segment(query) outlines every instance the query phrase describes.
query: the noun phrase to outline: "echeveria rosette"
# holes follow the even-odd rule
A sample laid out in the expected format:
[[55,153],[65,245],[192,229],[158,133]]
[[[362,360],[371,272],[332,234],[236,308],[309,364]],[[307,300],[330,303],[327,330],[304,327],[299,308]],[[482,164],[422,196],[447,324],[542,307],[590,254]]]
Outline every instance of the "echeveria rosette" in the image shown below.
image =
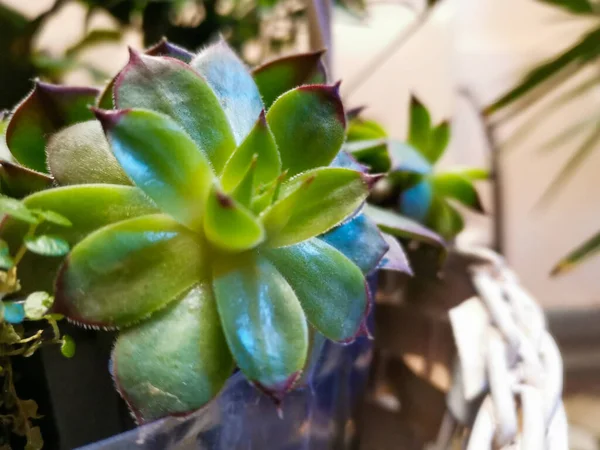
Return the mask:
[[[358,118],[353,121],[349,130],[349,140],[345,148],[361,162],[379,171],[387,172],[385,191],[398,196],[393,201],[398,212],[427,226],[446,239],[451,240],[462,230],[464,225],[462,215],[452,204],[452,200],[478,212],[483,212],[482,204],[474,185],[474,181],[487,178],[487,171],[474,168],[452,168],[437,171],[435,167],[448,145],[450,137],[450,126],[448,121],[432,126],[430,114],[426,108],[416,97],[411,97],[410,120],[407,142],[400,142],[388,138],[385,132],[378,124]],[[382,202],[389,207],[391,201],[385,197]]]
[[[111,85],[116,110],[95,109],[99,121],[78,121],[54,134],[45,146],[49,168],[59,187],[33,194],[23,201],[29,207],[43,207],[67,216],[74,225],[61,236],[73,247],[56,276],[54,309],[75,322],[89,326],[121,329],[113,354],[113,373],[116,385],[140,421],[196,410],[215,396],[236,364],[252,382],[278,400],[292,387],[306,365],[310,327],[333,340],[345,343],[366,332],[365,318],[371,304],[365,278],[389,248],[373,224],[359,211],[375,178],[362,172],[362,167],[339,151],[345,136],[345,116],[336,85],[315,84],[296,87],[281,81],[281,92],[267,109],[253,78],[229,48],[221,42],[193,57],[189,63],[169,57],[132,53],[130,61]],[[300,55],[279,64],[310,62],[316,69],[304,71],[312,77],[319,75],[314,56]],[[10,244],[23,230],[9,220],[1,229]],[[257,78],[285,72],[275,61],[255,72]],[[86,155],[88,162],[82,165],[68,153]],[[45,267],[41,279],[54,274],[51,267]],[[93,160],[99,170],[89,171]]]

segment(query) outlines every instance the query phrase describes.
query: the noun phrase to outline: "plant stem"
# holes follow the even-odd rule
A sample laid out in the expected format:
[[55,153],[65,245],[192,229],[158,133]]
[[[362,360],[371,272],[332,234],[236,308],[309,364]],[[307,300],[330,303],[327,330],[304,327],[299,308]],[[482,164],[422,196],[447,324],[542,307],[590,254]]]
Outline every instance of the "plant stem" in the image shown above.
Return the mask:
[[[27,248],[24,242],[20,247],[15,256],[14,261],[14,267],[16,267],[19,263],[27,251]],[[24,238],[24,240],[33,236],[37,227],[40,224],[34,224],[30,225],[29,229]]]

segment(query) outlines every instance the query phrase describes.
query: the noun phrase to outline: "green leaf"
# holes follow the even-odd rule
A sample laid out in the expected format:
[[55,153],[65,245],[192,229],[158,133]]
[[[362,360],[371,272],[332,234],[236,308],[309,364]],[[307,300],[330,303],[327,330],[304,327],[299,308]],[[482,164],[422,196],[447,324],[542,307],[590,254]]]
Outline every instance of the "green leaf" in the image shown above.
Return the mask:
[[25,204],[18,200],[3,196],[0,196],[0,214],[5,214],[15,219],[28,223],[33,224],[37,224],[40,220],[29,210]]
[[67,335],[63,335],[60,349],[63,356],[67,358],[72,358],[75,354],[76,346],[75,342],[71,336]]
[[62,215],[54,211],[43,210],[37,209],[30,209],[30,211],[44,221],[50,222],[50,223],[64,227],[72,227],[72,222],[68,219]]
[[116,385],[140,423],[169,415],[189,413],[199,408],[212,399],[221,389],[233,370],[233,361],[224,336],[210,285],[200,284],[187,291],[176,301],[164,310],[156,314],[152,319],[121,333],[117,340],[112,356],[112,361]]
[[309,322],[320,332],[328,338],[335,341],[350,342],[356,337],[367,316],[369,301],[365,279],[360,269],[340,252],[328,244],[318,239],[312,239],[292,246],[266,251],[265,256],[271,261],[293,290],[298,299]]
[[26,317],[31,320],[40,320],[45,315],[52,305],[54,300],[52,296],[46,292],[37,291],[39,292],[34,292],[28,295],[25,301],[24,305],[24,309]]
[[[37,233],[57,236],[68,242],[71,247],[92,232],[106,225],[142,215],[158,213],[156,206],[138,188],[116,185],[81,185],[52,189],[37,193],[25,199],[24,203],[39,217],[39,210],[52,211],[69,218],[72,223],[70,228],[47,221],[40,224],[37,229]],[[27,252],[19,265],[19,278],[22,283],[22,292],[26,294],[37,290],[52,292],[54,288],[54,277],[62,260],[58,258],[49,258]],[[12,219],[4,221],[0,227],[0,235],[6,240],[14,254],[20,247],[28,228],[27,224]],[[105,207],[95,207],[95,205],[105,205]]]
[[26,248],[30,251],[39,255],[46,256],[65,256],[69,251],[69,244],[65,240],[55,236],[43,235],[26,237],[24,241]]
[[16,109],[9,123],[6,134],[6,141],[13,155],[20,163],[28,168],[45,173],[47,173],[45,147],[48,139],[52,134],[69,125],[92,119],[93,115],[87,106],[94,104],[98,91],[92,88],[80,88],[60,86],[37,82],[33,90],[29,95]]
[[370,177],[350,169],[336,168],[319,168],[301,174],[291,179],[282,186],[280,199],[262,213],[261,217],[267,233],[267,245],[271,247],[280,247],[294,244],[326,232],[341,222],[355,211],[367,197],[369,191]]
[[204,248],[197,236],[164,215],[150,215],[132,219],[107,226],[91,234],[75,246],[61,268],[56,280],[55,303],[53,311],[59,313],[76,322],[92,326],[128,326],[143,319],[170,303],[204,276],[205,266]]
[[429,112],[426,108],[415,96],[411,96],[409,115],[410,119],[407,143],[424,153],[429,147],[431,138],[431,120]]
[[14,198],[22,198],[35,192],[43,190],[52,186],[53,181],[52,177],[42,173],[34,171],[25,167],[14,164],[7,161],[0,161],[0,184],[2,193]]
[[250,208],[254,192],[256,168],[258,157],[256,154],[243,178],[231,193],[231,197],[237,201],[241,205],[246,208]]
[[388,249],[387,245],[376,225],[366,217],[365,213],[360,213],[351,219],[331,230],[325,234],[320,236],[320,239],[337,249],[361,269],[365,275],[374,270]]
[[538,0],[547,4],[556,6],[565,9],[570,12],[576,14],[594,14],[597,10],[597,6],[595,10],[593,3],[588,0]]
[[432,130],[429,145],[424,153],[426,157],[432,164],[436,162],[440,159],[448,145],[450,140],[450,123],[446,121],[440,124]]
[[288,170],[288,176],[292,176],[304,171],[317,167],[329,165],[338,153],[344,140],[345,132],[345,116],[338,90],[339,86],[310,85],[297,88],[286,93],[278,98],[267,113],[267,119],[275,138],[281,157],[283,170]]
[[106,29],[94,29],[88,33],[78,42],[74,45],[68,48],[65,52],[65,56],[72,58],[78,55],[83,51],[100,44],[119,42],[122,37],[122,33],[120,30]]
[[600,127],[595,127],[590,133],[587,138],[583,143],[570,157],[566,163],[561,169],[559,173],[554,179],[547,190],[544,193],[538,202],[538,206],[544,204],[557,193],[559,189],[572,179],[577,169],[580,168],[583,163],[586,159],[597,147],[598,142],[600,138]]
[[347,139],[348,142],[384,139],[388,138],[387,133],[383,127],[375,121],[365,120],[357,118],[350,121],[348,126]]
[[14,266],[14,261],[10,254],[10,250],[7,243],[3,240],[0,240],[0,269],[6,271],[10,269]]
[[439,198],[434,198],[426,223],[434,230],[447,240],[450,240],[456,237],[464,228],[464,222],[461,214],[447,202]]
[[308,341],[308,332],[306,320],[300,304],[293,290],[282,276],[269,261],[258,255],[244,254],[234,260],[230,259],[219,261],[215,264],[213,276],[213,287],[224,332],[230,349],[238,366],[249,379],[280,400],[283,394],[290,389],[304,366],[307,357]]
[[586,260],[596,254],[600,249],[600,231],[572,251],[565,257],[558,262],[551,272],[551,276],[561,275],[573,269]]
[[411,239],[420,242],[426,243],[435,246],[445,248],[446,244],[439,235],[415,221],[401,215],[373,205],[367,204],[364,210],[365,214],[378,225],[380,229],[394,236],[407,239]]
[[[116,107],[120,109],[133,108],[143,108],[163,113],[170,117],[181,126],[201,151],[208,156],[216,171],[220,171],[235,148],[236,144],[226,115],[220,105],[219,100],[208,84],[190,67],[180,61],[171,58],[147,56],[131,51],[130,60],[127,66],[122,70],[115,83],[114,96]],[[254,122],[258,116],[258,112],[251,120]]]
[[99,108],[109,110],[115,107],[113,96],[114,98],[114,87],[118,74],[111,79],[100,93],[96,102],[96,106]]
[[73,124],[53,135],[49,140],[47,148],[48,169],[60,185],[101,183],[131,185],[131,181],[127,176],[111,151],[99,121],[94,120]]
[[484,210],[478,193],[470,180],[455,173],[447,172],[435,173],[431,178],[432,185],[436,195],[452,198],[458,201],[464,205],[472,208],[483,214]]
[[124,110],[126,111],[106,112],[97,111],[97,115],[102,123],[115,156],[129,177],[142,190],[164,211],[183,224],[194,230],[200,230],[202,226],[202,218],[207,197],[214,178],[210,163],[182,128],[173,120],[161,114],[152,111],[138,110]]
[[[345,152],[349,152],[362,164],[367,166],[375,173],[383,173],[389,171],[392,166],[392,162],[388,148],[388,142],[384,139],[371,140],[355,141],[346,143],[343,148]],[[338,155],[343,153],[342,151]]]
[[[241,143],[251,130],[264,107],[257,87],[250,73],[234,52],[229,47],[224,40],[220,41],[204,49],[190,62],[190,66],[200,73],[206,80],[216,95],[227,117],[237,144]],[[217,170],[222,167],[216,164]]]
[[252,73],[261,95],[266,109],[270,107],[279,96],[292,89],[301,85],[312,84],[320,84],[326,82],[326,75],[321,60],[324,51],[315,51],[317,52],[302,53],[276,59],[255,68]]
[[490,178],[490,174],[489,170],[484,168],[478,167],[453,167],[451,168],[445,169],[444,173],[450,173],[458,175],[468,180],[473,181],[486,180]]
[[204,218],[204,231],[207,239],[216,246],[222,249],[233,252],[246,250],[255,247],[264,240],[265,233],[262,225],[258,219],[248,210],[230,197],[219,191],[216,185],[211,191],[208,199],[206,211]]
[[540,65],[530,72],[522,81],[522,82],[505,94],[485,110],[485,114],[491,114],[511,104],[522,97],[574,65],[580,65],[598,57],[599,50],[597,44],[600,40],[600,28],[597,28],[584,35],[580,41],[557,56]]
[[258,157],[255,169],[255,185],[267,184],[273,181],[281,172],[281,162],[278,150],[272,133],[269,128],[263,111],[250,133],[242,143],[235,151],[226,164],[221,177],[221,185],[226,192],[229,192],[238,185],[246,173],[255,155]]

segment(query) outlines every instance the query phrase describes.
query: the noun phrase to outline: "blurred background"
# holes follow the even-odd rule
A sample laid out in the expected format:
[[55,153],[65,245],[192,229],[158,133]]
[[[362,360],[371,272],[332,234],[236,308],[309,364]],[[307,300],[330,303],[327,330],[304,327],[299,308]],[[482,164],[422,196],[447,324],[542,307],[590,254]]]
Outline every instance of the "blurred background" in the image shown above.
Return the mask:
[[[442,166],[465,165],[491,168],[493,181],[480,187],[487,215],[483,216],[467,212],[467,229],[457,238],[460,245],[487,245],[501,250],[524,284],[548,312],[550,324],[563,349],[570,392],[569,406],[576,439],[581,435],[574,448],[598,448],[585,432],[600,435],[600,407],[593,395],[600,387],[600,258],[591,257],[572,270],[557,277],[550,275],[557,262],[600,229],[600,66],[599,3],[592,0],[366,0],[339,0],[334,4],[297,0],[0,0],[0,109],[10,109],[30,91],[33,78],[76,85],[103,84],[127,62],[126,44],[142,50],[163,38],[195,51],[221,35],[240,51],[247,63],[253,66],[274,56],[302,50],[329,48],[326,58],[332,79],[342,79],[341,91],[348,107],[366,106],[363,115],[382,124],[392,138],[406,138],[410,97],[414,93],[429,109],[435,123],[450,119],[452,128],[450,148],[442,160]],[[525,80],[530,84],[522,89],[492,112],[493,104]]]

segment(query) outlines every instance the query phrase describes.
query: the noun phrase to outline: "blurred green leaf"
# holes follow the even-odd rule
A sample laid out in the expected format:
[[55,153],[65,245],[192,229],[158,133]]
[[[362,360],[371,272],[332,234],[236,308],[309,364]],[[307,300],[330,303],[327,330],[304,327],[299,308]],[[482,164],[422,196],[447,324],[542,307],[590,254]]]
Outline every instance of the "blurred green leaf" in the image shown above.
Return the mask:
[[121,41],[120,40],[122,36],[122,31],[118,30],[102,29],[94,29],[87,34],[77,43],[66,50],[65,56],[71,58],[77,56],[83,51],[100,44],[102,44]]
[[417,241],[426,243],[431,245],[445,248],[446,244],[442,238],[438,234],[417,222],[406,217],[389,210],[388,210],[368,204],[365,207],[365,214],[379,226],[385,232],[400,238],[412,239]]
[[350,153],[362,164],[369,167],[372,173],[383,173],[389,171],[392,163],[388,149],[388,142],[384,139],[371,139],[369,140],[359,140],[345,143],[343,149],[344,151]]
[[563,274],[571,270],[580,264],[600,251],[600,231],[571,252],[564,258],[552,269],[551,274],[554,276]]
[[64,256],[69,252],[70,248],[68,242],[61,238],[55,236],[44,235],[29,237],[27,237],[23,240],[28,250],[39,255],[46,256]]
[[474,209],[479,212],[483,212],[483,207],[478,193],[470,180],[455,173],[447,172],[435,173],[431,178],[433,188],[436,194],[445,197],[449,197],[454,199],[466,206]]
[[75,354],[76,346],[75,342],[71,336],[67,335],[63,335],[62,338],[61,348],[60,348],[62,355],[66,357],[67,358],[72,358]]
[[449,144],[450,138],[450,123],[446,121],[441,123],[432,130],[429,145],[425,151],[423,152],[428,160],[433,163],[437,162],[441,157]]
[[15,199],[3,196],[0,196],[0,214],[5,214],[10,216],[18,220],[32,224],[36,224],[40,222],[40,219],[34,214],[21,202]]
[[512,103],[558,74],[569,66],[574,65],[581,65],[600,57],[600,47],[597,42],[600,42],[600,28],[596,28],[589,32],[579,41],[574,45],[556,57],[541,65],[532,71],[524,78],[522,82],[499,99],[486,109],[486,114],[491,114]]
[[14,261],[10,254],[10,250],[7,243],[3,240],[0,240],[0,269],[7,271],[13,267]]
[[433,229],[447,240],[450,240],[456,237],[464,228],[464,221],[462,216],[455,208],[442,198],[435,197],[432,202],[430,210],[427,219],[427,224]]
[[590,0],[537,0],[543,3],[560,7],[572,13],[579,14],[588,14],[593,13],[598,10]]
[[559,173],[558,176],[553,179],[549,187],[544,193],[538,202],[538,205],[543,205],[568,183],[574,175],[575,171],[579,168],[589,154],[597,148],[600,141],[600,126],[591,131],[588,137],[584,142],[573,154]]
[[387,138],[387,133],[379,123],[369,120],[364,120],[360,118],[350,120],[348,125],[347,138],[347,142],[381,139]]
[[31,209],[30,211],[45,221],[57,225],[64,227],[72,227],[72,222],[64,216],[56,212],[47,210],[35,209]]
[[429,147],[431,136],[431,117],[426,107],[415,96],[411,96],[411,99],[409,109],[409,129],[407,142],[420,151],[425,152]]

